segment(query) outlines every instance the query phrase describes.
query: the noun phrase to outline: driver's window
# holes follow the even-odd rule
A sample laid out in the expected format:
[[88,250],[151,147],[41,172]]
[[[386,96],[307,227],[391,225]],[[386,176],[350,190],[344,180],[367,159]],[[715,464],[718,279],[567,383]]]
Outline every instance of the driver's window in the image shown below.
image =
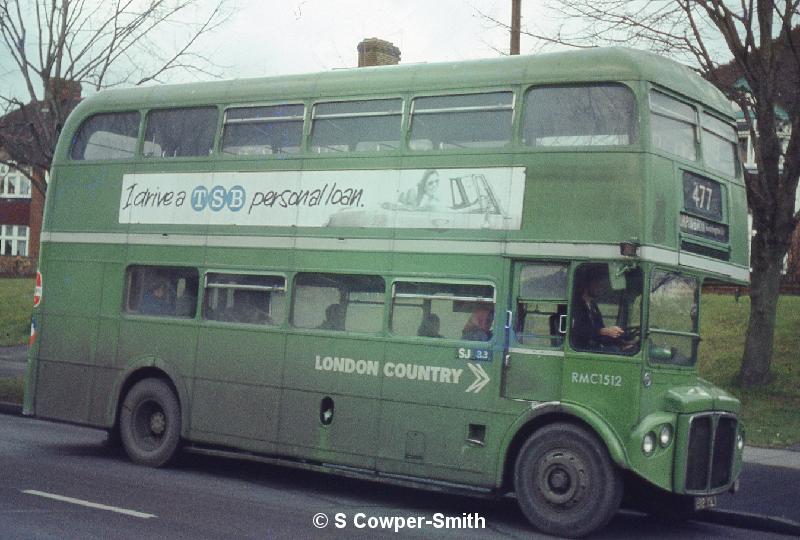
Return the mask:
[[525,263],[519,267],[516,308],[515,340],[518,344],[533,348],[562,348],[567,326],[567,265],[555,263]]
[[586,351],[610,354],[634,354],[640,349],[640,332],[642,285],[642,272],[637,268],[629,268],[593,263],[580,265],[575,272],[570,329],[570,342],[573,349],[580,351]]

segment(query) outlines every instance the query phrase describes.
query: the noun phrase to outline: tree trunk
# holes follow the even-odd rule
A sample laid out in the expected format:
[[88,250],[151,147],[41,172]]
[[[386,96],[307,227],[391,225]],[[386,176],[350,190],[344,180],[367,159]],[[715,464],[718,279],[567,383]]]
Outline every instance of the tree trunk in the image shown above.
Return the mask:
[[738,378],[739,384],[743,387],[752,387],[764,384],[770,381],[770,366],[773,353],[775,321],[781,282],[781,273],[785,251],[766,245],[763,237],[758,232],[753,240],[753,250],[750,294],[751,304],[743,358]]
[[787,275],[793,284],[800,284],[800,225],[798,225],[793,233],[788,254],[787,271]]

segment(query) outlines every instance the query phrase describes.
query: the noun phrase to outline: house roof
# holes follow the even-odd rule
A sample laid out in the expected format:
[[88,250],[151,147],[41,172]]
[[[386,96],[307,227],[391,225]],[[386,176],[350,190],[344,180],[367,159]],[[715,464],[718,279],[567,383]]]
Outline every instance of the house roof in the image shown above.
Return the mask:
[[[47,137],[37,136],[36,126],[44,122],[51,122],[55,124],[56,135],[67,116],[78,104],[81,100],[81,90],[79,82],[55,78],[51,82],[51,90],[46,92],[47,98],[43,100],[32,101],[13,110],[0,118],[0,146],[8,157],[17,163],[26,164],[47,169],[55,146],[56,140],[47,143]],[[51,112],[51,103],[50,96],[56,92],[58,96],[58,105],[61,110],[61,120],[57,119]]]
[[[789,38],[786,42],[775,41],[776,55],[782,72],[776,77],[777,91],[777,100],[776,113],[781,120],[789,120],[788,110],[800,97],[800,65],[789,47],[789,43],[800,44],[800,24],[790,31]],[[743,67],[733,60],[725,64],[721,65],[712,72],[707,78],[713,82],[724,91],[728,89],[749,89],[750,86],[745,77]],[[737,111],[737,118],[743,118],[743,112]]]

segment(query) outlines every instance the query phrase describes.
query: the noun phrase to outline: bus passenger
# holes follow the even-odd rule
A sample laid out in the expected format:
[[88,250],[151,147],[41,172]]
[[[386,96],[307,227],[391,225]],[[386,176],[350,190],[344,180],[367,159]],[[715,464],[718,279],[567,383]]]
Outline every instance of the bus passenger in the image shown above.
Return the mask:
[[443,336],[439,334],[440,326],[440,320],[438,316],[434,314],[429,314],[424,316],[417,333],[417,336],[439,338],[443,338]]
[[493,318],[493,311],[491,307],[484,305],[478,305],[473,311],[462,332],[462,339],[473,341],[488,341],[492,338],[491,326]]
[[579,290],[580,294],[575,303],[572,328],[572,343],[578,349],[596,351],[604,350],[611,352],[618,352],[630,347],[632,345],[622,340],[625,330],[617,325],[606,326],[601,313],[595,300],[603,289],[604,277],[601,273],[594,273],[587,276]]
[[166,279],[160,278],[154,282],[149,290],[143,297],[139,307],[140,313],[151,315],[174,315],[175,309],[170,297],[170,284]]
[[345,330],[345,314],[343,306],[338,303],[327,306],[325,314],[325,319],[320,326],[316,327],[320,329],[343,331]]

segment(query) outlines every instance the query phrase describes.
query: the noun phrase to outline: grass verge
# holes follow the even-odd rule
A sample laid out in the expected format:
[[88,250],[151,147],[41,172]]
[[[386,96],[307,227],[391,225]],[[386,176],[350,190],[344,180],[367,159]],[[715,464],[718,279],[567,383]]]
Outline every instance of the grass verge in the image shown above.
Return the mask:
[[34,280],[30,278],[2,278],[0,282],[0,347],[22,344],[27,342],[30,334],[30,324],[34,284]]
[[21,404],[23,400],[23,377],[15,377],[13,378],[0,378],[0,402],[20,403]]
[[749,297],[743,296],[737,301],[733,296],[706,294],[702,300],[702,334],[704,338],[700,350],[700,363],[699,368],[701,376],[724,388],[739,398],[743,403],[742,418],[746,428],[748,444],[770,447],[783,447],[800,445],[800,363],[797,358],[800,353],[800,296],[781,296],[778,307],[772,367],[772,382],[757,389],[743,389],[735,382],[740,367],[750,306]]

